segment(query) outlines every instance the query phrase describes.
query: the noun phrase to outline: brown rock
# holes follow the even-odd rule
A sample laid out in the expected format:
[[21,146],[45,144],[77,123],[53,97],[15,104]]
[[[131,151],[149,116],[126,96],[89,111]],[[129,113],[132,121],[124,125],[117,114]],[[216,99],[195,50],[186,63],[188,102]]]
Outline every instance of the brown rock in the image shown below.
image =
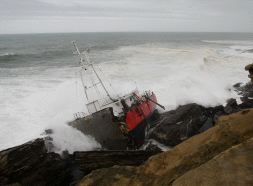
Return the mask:
[[245,66],[245,70],[248,71],[252,69],[253,69],[253,64],[249,64]]
[[219,185],[228,186],[232,186],[230,185],[237,186],[249,186],[253,185],[253,137],[251,139],[245,142],[235,146],[221,153],[209,161],[199,167],[189,171],[174,181],[172,185],[175,186],[187,186],[196,185],[215,186]]
[[[79,184],[80,186],[91,185],[116,185],[136,185],[140,186],[153,185],[171,185],[176,180],[188,172],[197,168],[233,146],[244,142],[253,137],[253,109],[249,110],[246,110],[223,117],[219,120],[216,126],[203,133],[202,133],[191,138],[176,146],[173,150],[153,156],[143,165],[138,167],[114,167],[106,169],[102,169],[94,171],[83,179]],[[250,179],[248,178],[240,178],[243,179]]]
[[250,65],[245,66],[245,70],[248,71],[249,71],[249,75],[248,76],[251,80],[252,83],[253,81],[253,64],[248,64]]
[[36,139],[35,141],[29,142],[22,145],[5,150],[0,152],[0,185],[5,185],[9,184],[16,185],[20,184],[21,185],[69,185],[70,179],[70,170],[69,170],[66,162],[62,160],[59,154],[51,153],[47,153],[46,147],[43,139]]

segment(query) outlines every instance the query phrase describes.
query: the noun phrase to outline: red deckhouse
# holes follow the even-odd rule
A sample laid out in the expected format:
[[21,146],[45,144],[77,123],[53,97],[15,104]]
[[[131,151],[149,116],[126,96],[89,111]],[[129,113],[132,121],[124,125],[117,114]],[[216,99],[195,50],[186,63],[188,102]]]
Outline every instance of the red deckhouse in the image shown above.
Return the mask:
[[129,110],[126,114],[126,119],[125,121],[127,125],[129,131],[134,130],[137,126],[139,124],[150,117],[154,111],[156,107],[156,104],[153,102],[157,102],[156,96],[152,91],[152,94],[148,95],[148,94],[142,97],[139,97],[139,96],[135,94],[135,96],[139,102],[139,104],[137,105],[135,105],[129,109]]

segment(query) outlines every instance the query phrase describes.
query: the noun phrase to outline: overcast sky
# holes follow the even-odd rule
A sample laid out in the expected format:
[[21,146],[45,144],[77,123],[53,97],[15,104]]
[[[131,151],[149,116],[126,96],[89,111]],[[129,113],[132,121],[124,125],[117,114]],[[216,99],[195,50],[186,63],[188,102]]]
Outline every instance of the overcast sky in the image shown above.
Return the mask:
[[119,31],[184,31],[235,32],[253,32],[253,0],[0,0],[0,34],[7,33],[33,33],[56,32],[96,32]]

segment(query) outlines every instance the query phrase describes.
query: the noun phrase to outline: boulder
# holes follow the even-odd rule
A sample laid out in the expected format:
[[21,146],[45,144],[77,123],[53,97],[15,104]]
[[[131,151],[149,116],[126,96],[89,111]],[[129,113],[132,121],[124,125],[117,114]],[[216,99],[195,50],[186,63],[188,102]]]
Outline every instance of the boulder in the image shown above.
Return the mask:
[[204,131],[213,126],[213,124],[219,115],[223,114],[224,112],[223,106],[220,106],[212,108],[205,108],[202,106],[192,103],[194,104],[189,104],[180,106],[175,110],[170,111],[166,112],[161,115],[160,122],[149,134],[149,138],[154,139],[160,143],[170,146],[174,146],[180,143],[186,139],[192,136]]
[[36,140],[16,147],[5,150],[0,152],[0,185],[10,184],[31,185],[69,185],[71,179],[69,175],[70,175],[70,171],[68,167],[67,162],[63,161],[59,154],[52,153],[48,153],[43,139],[36,139]]
[[253,64],[249,64],[245,66],[245,70],[248,71],[252,69],[253,69]]
[[246,84],[238,87],[235,87],[235,89],[241,97],[240,100],[241,98],[242,103],[237,106],[241,109],[253,108],[253,83],[250,82]]
[[232,86],[236,89],[237,89],[241,87],[243,83],[241,82],[235,84]]
[[249,71],[249,75],[248,76],[251,80],[252,83],[253,81],[253,64],[247,64],[249,65],[245,66],[245,70],[248,71]]
[[226,106],[224,108],[225,113],[228,114],[234,113],[240,111],[240,109],[237,103],[236,99],[230,98],[232,99],[228,99],[227,102]]
[[242,94],[242,97],[253,97],[253,83],[249,82],[251,83],[244,84],[246,85],[240,87],[238,90],[241,96]]
[[[79,186],[93,185],[114,186],[119,185],[123,186],[134,185],[142,186],[151,185],[172,185],[177,183],[176,181],[181,178],[189,172],[194,170],[211,161],[217,157],[223,157],[223,159],[228,161],[224,163],[223,167],[234,167],[231,174],[239,175],[241,168],[245,170],[241,173],[248,176],[242,176],[237,179],[245,179],[240,181],[240,183],[250,183],[252,179],[253,174],[248,174],[248,170],[252,170],[251,165],[247,165],[247,163],[243,163],[238,167],[239,163],[234,163],[233,161],[234,156],[231,155],[223,156],[222,153],[231,152],[230,149],[237,145],[247,143],[247,141],[253,137],[253,109],[245,110],[226,116],[221,117],[215,126],[206,131],[187,140],[178,145],[170,151],[153,156],[141,166],[137,167],[126,166],[118,167],[114,167],[92,171],[89,175],[85,176],[79,184]],[[245,147],[245,156],[243,155],[240,161],[244,160],[251,164],[252,160],[245,160],[243,157],[252,157],[251,147]],[[216,170],[209,169],[211,175],[214,175]],[[224,179],[225,186],[231,184]],[[206,185],[204,181],[202,185]]]
[[240,105],[239,103],[239,108],[242,109],[244,109],[253,108],[253,99],[251,98],[245,97],[242,99],[243,101]]

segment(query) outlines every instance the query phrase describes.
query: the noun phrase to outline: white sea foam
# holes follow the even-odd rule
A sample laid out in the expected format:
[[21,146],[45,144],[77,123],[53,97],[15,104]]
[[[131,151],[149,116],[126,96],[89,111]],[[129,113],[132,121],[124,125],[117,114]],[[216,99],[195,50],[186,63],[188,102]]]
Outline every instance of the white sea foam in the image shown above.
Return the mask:
[[17,54],[10,52],[11,53],[6,52],[8,53],[0,53],[0,57],[11,56],[15,56]]
[[[13,87],[10,85],[9,89],[2,91],[1,93],[3,101],[1,104],[1,126],[0,145],[0,149],[4,149],[16,145],[23,143],[27,141],[41,136],[44,130],[49,128],[53,130],[53,142],[56,147],[55,151],[60,152],[64,150],[71,152],[78,150],[91,150],[100,146],[91,136],[87,136],[67,125],[67,121],[73,120],[73,113],[80,111],[85,111],[85,103],[81,88],[81,85],[77,85],[77,81],[74,79],[66,80],[56,84],[49,85],[50,79],[44,82],[44,86],[42,88],[43,83],[36,88],[36,78],[33,78],[34,84],[32,87],[29,86],[31,78],[27,79],[23,78],[21,83]],[[71,70],[65,70],[71,73]],[[51,73],[46,75],[52,75]],[[12,82],[11,79],[9,84]]]
[[244,66],[250,62],[247,58],[239,57],[232,57],[228,58],[224,55],[217,53],[216,49],[204,48],[183,48],[177,49],[163,48],[159,48],[159,46],[151,46],[153,47],[147,46],[122,47],[116,52],[125,53],[123,52],[131,53],[131,50],[135,54],[123,59],[118,63],[114,64],[105,64],[104,67],[114,80],[114,84],[118,84],[123,90],[129,83],[122,83],[122,80],[126,82],[130,80],[136,81],[138,86],[141,90],[150,89],[156,92],[159,101],[167,107],[167,109],[173,109],[179,105],[191,102],[195,102],[207,106],[215,105],[224,103],[226,99],[236,96],[234,92],[229,90],[234,83],[243,81],[243,82],[247,81],[247,72],[244,71]]
[[202,40],[202,42],[209,43],[221,44],[234,45],[234,44],[237,45],[253,45],[253,41],[237,40]]
[[[182,47],[172,48],[168,46],[157,44],[144,44],[146,45],[128,46],[120,47],[116,49],[109,51],[110,56],[114,56],[115,60],[99,64],[110,79],[116,93],[126,93],[137,86],[141,91],[148,90],[154,91],[157,95],[159,103],[165,105],[167,109],[173,109],[182,104],[193,102],[207,106],[212,106],[225,103],[226,99],[237,96],[231,89],[234,83],[247,81],[247,72],[243,70],[245,65],[253,61],[251,58],[240,55],[231,55],[231,48],[227,47],[220,47],[212,48],[208,46],[204,47]],[[90,136],[86,136],[65,124],[69,121],[73,119],[73,114],[77,112],[81,112],[85,111],[85,101],[83,92],[79,78],[75,76],[76,68],[69,67],[49,69],[41,74],[39,71],[31,76],[11,77],[2,78],[0,82],[0,118],[1,122],[0,141],[0,150],[20,144],[40,136],[44,129],[50,128],[54,130],[53,138],[58,152],[68,149],[71,153],[76,150],[90,150],[100,146]]]
[[252,60],[253,58],[253,53],[249,52],[248,51],[248,50],[252,50],[253,48],[253,42],[252,45],[233,45],[226,48],[220,49],[217,51],[218,53],[223,55],[225,57],[239,57],[238,61],[242,60],[239,58],[243,57],[244,58],[248,58],[248,60]]

